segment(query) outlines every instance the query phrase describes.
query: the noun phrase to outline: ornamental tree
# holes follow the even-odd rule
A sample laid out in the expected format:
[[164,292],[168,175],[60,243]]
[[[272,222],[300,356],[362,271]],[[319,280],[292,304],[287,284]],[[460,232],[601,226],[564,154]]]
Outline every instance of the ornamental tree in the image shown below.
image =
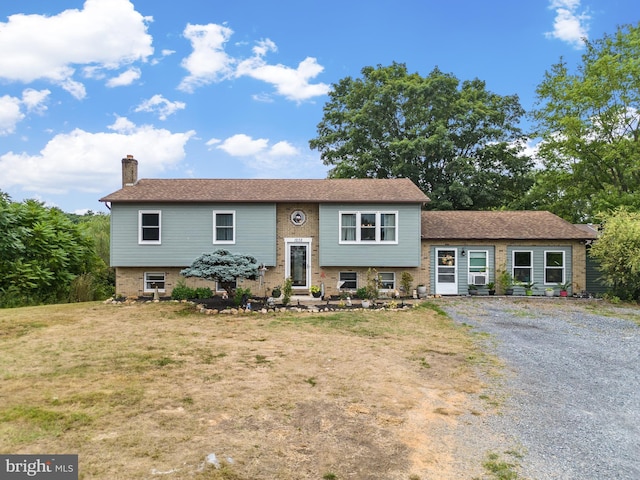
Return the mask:
[[212,253],[203,254],[192,262],[191,266],[181,271],[181,275],[188,277],[195,277],[218,282],[221,287],[231,296],[237,278],[241,278],[253,280],[257,279],[259,274],[259,266],[256,259],[250,255],[232,253],[224,249],[220,249]]

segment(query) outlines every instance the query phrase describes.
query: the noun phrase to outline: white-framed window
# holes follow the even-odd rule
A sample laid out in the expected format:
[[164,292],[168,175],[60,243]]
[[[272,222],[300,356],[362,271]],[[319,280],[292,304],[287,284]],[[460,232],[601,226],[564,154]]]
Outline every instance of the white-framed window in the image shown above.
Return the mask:
[[357,290],[357,272],[339,272],[339,282],[343,282],[340,287],[341,290]]
[[486,285],[488,282],[488,251],[484,250],[471,250],[467,252],[468,257],[468,261],[469,283],[475,285]]
[[561,284],[565,282],[565,251],[544,251],[544,284]]
[[531,251],[513,251],[513,279],[516,281],[526,283],[533,282],[533,255]]
[[213,237],[213,244],[235,244],[235,211],[213,211],[213,217],[214,228]]
[[157,286],[159,293],[165,292],[166,278],[164,272],[144,272],[144,292],[154,292]]
[[397,226],[398,212],[376,211],[366,211],[346,212],[340,212],[340,238],[339,243],[347,244],[352,243],[398,243],[398,235]]
[[139,244],[161,244],[161,211],[157,210],[139,210]]
[[381,272],[378,274],[379,288],[382,290],[395,290],[396,286],[395,273],[393,272]]
[[[227,291],[223,288],[222,287],[220,283],[216,281],[215,286],[216,292],[225,292]],[[232,289],[233,290],[237,289],[237,278],[230,286]]]

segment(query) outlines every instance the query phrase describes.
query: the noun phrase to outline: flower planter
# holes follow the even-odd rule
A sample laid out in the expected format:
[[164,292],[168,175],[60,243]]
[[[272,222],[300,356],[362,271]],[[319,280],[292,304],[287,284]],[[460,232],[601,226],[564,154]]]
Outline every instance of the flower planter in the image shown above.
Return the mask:
[[554,290],[545,290],[545,295],[548,297],[553,297],[554,295]]
[[362,308],[366,308],[364,309],[370,308],[371,305],[369,300],[362,300]]
[[568,296],[568,292],[565,290],[561,290],[560,293],[560,297],[566,297]]

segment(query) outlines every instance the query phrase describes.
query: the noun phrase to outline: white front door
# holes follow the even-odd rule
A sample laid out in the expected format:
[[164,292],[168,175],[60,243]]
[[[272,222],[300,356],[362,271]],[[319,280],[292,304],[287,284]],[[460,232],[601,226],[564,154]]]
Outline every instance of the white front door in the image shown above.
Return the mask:
[[285,240],[285,277],[291,277],[292,283],[293,290],[307,290],[310,288],[311,272],[311,239],[305,238],[289,238]]
[[454,295],[458,294],[457,270],[456,265],[457,261],[457,250],[452,248],[447,248],[445,249],[436,249],[435,293],[441,295]]

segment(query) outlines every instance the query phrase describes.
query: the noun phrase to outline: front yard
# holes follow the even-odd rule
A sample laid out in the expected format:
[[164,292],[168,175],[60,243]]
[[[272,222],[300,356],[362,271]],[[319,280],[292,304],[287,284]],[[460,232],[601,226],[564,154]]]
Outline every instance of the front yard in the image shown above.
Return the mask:
[[176,479],[385,479],[470,478],[481,473],[485,451],[460,452],[465,448],[451,433],[465,415],[480,416],[492,408],[481,401],[483,386],[476,373],[493,365],[475,344],[468,330],[426,306],[400,311],[360,311],[209,316],[196,313],[193,307],[170,303],[123,305],[119,306],[92,303],[0,310],[0,451],[7,453],[78,453],[80,479],[151,478]]

